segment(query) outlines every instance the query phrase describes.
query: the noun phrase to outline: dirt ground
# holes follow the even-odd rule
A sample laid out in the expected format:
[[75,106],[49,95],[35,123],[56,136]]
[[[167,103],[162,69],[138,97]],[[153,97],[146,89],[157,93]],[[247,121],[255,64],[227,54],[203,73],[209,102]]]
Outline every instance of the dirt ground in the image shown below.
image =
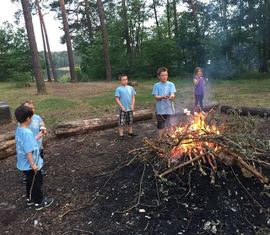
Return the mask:
[[[168,181],[159,181],[154,177],[152,167],[136,161],[130,162],[133,156],[129,155],[128,151],[142,146],[142,138],[155,136],[155,125],[153,119],[151,121],[136,123],[134,127],[139,136],[118,140],[116,129],[111,129],[80,136],[62,139],[50,138],[45,148],[45,169],[48,175],[44,179],[44,191],[46,195],[54,197],[55,201],[52,206],[38,212],[32,208],[26,206],[24,193],[25,187],[22,183],[22,174],[15,168],[16,160],[14,156],[0,162],[0,234],[98,234],[102,235],[117,234],[240,234],[246,235],[253,234],[270,234],[270,187],[263,185],[254,178],[244,178],[237,167],[232,167],[219,166],[215,184],[211,186],[209,176],[202,176],[199,171],[191,168],[186,168],[182,175],[172,175]],[[265,169],[264,174],[270,177],[270,170]],[[141,193],[139,198],[140,186]]]

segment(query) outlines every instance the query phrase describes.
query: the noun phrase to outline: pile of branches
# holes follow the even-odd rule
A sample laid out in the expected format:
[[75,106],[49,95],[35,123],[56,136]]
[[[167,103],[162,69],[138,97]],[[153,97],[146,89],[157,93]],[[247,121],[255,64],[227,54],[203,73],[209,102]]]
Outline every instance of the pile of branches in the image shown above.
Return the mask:
[[[203,175],[207,175],[206,169],[210,169],[211,182],[215,183],[213,175],[218,171],[218,164],[233,165],[238,165],[245,177],[256,177],[261,183],[268,183],[269,179],[262,173],[262,169],[270,167],[270,163],[267,160],[270,154],[270,144],[267,135],[263,135],[264,130],[263,126],[266,120],[250,116],[246,117],[242,117],[237,113],[232,111],[231,115],[223,115],[216,111],[212,110],[205,115],[205,122],[209,128],[202,127],[199,133],[189,128],[190,117],[186,116],[177,126],[182,128],[181,132],[177,132],[177,128],[162,138],[153,138],[155,139],[143,138],[144,147],[136,149],[129,152],[141,161],[149,163],[153,166],[155,172],[158,177],[162,178],[172,173],[176,173],[181,169],[188,166],[196,167]],[[177,151],[186,145],[191,143],[192,145],[186,152]],[[212,129],[211,126],[215,126],[219,131]]]

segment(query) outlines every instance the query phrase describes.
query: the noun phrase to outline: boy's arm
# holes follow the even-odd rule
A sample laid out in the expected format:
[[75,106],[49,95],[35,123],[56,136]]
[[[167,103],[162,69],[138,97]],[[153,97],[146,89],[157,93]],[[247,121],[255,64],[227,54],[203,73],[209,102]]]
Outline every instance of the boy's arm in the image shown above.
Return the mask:
[[170,95],[169,99],[171,100],[175,99],[175,93],[174,92]]
[[30,164],[30,165],[34,171],[35,172],[36,172],[38,171],[38,167],[35,163],[33,159],[33,156],[32,152],[28,152],[30,153],[27,153],[27,158]]
[[131,107],[132,111],[134,111],[135,100],[135,96],[132,96],[132,100]]
[[155,84],[153,88],[152,94],[157,101],[159,101],[163,99],[167,99],[170,97],[168,96],[162,96],[158,95],[158,90]]
[[169,97],[170,101],[171,100],[175,99],[176,94],[175,96],[176,90],[175,86],[172,82],[170,88],[171,95]]
[[121,102],[120,101],[120,100],[118,96],[115,96],[115,100],[116,102],[122,110],[123,111],[125,111],[125,109]]
[[156,100],[168,99],[170,97],[166,96],[154,96]]
[[36,140],[38,140],[42,138],[44,135],[46,133],[41,130],[35,137]]

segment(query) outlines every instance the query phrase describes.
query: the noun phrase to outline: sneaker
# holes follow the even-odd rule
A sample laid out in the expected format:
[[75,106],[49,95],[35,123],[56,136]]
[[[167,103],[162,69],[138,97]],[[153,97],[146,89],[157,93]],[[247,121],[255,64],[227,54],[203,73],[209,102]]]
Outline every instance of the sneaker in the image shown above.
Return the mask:
[[42,169],[41,168],[41,173],[43,177],[47,176],[47,173]]
[[42,200],[44,201],[38,204],[35,204],[35,210],[41,210],[46,207],[50,206],[54,201],[54,199],[53,198],[49,198],[44,200]]
[[128,133],[128,136],[133,137],[138,135],[136,134],[132,132],[133,133]]
[[27,203],[26,201],[27,206],[31,206],[35,204],[33,200],[32,199],[28,199],[27,197]]

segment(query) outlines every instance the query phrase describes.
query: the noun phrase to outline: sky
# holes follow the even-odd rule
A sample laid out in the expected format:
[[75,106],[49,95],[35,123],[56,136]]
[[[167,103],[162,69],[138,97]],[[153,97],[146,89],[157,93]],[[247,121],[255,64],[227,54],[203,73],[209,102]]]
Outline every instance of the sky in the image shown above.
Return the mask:
[[[61,22],[55,18],[56,14],[54,13],[49,13],[44,16],[44,19],[47,31],[50,44],[51,51],[67,51],[65,43],[64,45],[60,43],[60,37],[64,34],[62,29],[61,31],[61,28],[60,30]],[[11,0],[0,0],[1,1],[0,14],[0,27],[6,20],[10,23],[14,24],[15,19],[14,14],[18,9],[22,9],[20,1],[19,3],[12,3]],[[37,15],[33,16],[32,14],[35,34],[36,38],[37,46],[39,51],[43,51],[43,46],[41,33],[39,20]],[[21,23],[20,27],[24,27],[24,19],[22,16]]]

